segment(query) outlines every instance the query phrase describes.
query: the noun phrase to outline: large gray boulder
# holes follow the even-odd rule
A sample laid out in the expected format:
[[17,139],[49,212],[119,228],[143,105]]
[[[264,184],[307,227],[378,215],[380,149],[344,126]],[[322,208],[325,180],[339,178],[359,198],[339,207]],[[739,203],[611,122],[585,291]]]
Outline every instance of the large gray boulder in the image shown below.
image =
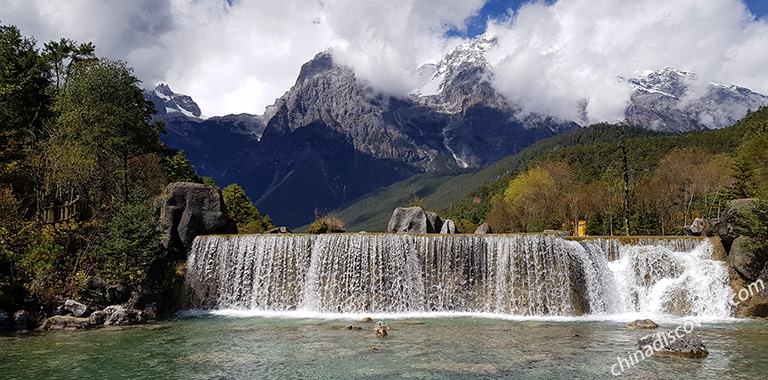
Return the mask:
[[397,207],[394,211],[392,216],[388,224],[388,232],[395,233],[423,234],[440,233],[443,222],[436,213],[426,211],[419,207]]
[[753,281],[757,280],[766,264],[766,258],[764,252],[754,252],[748,248],[750,238],[742,235],[733,240],[729,256],[728,255],[729,262],[734,269],[746,279]]
[[155,208],[158,219],[164,229],[165,238],[162,243],[166,249],[171,245],[188,250],[195,237],[208,234],[214,234],[237,233],[237,227],[233,220],[227,217],[226,207],[219,189],[215,187],[189,182],[178,182],[168,185],[167,194],[155,199]]
[[88,306],[79,302],[70,299],[65,301],[66,302],[57,309],[57,314],[62,315],[71,315],[75,317],[82,318],[87,317],[91,311]]
[[493,232],[489,224],[485,223],[483,223],[475,230],[474,234],[489,234],[493,233]]
[[114,305],[106,308],[104,312],[106,315],[105,325],[115,325],[122,326],[133,325],[143,323],[146,321],[142,312],[134,309],[127,309],[119,305]]
[[444,221],[441,229],[439,234],[458,234],[459,232],[455,224],[451,219],[448,219]]
[[713,230],[720,236],[721,240],[727,251],[730,251],[732,245],[736,238],[740,236],[737,226],[739,221],[742,217],[744,212],[751,211],[755,205],[755,199],[737,199],[729,202],[726,208],[721,215],[718,222],[713,226]]
[[97,310],[99,311],[94,311],[88,318],[90,324],[95,325],[103,325],[105,322],[107,317],[106,313],[102,310]]
[[93,326],[90,322],[88,318],[82,318],[71,316],[58,315],[49,318],[44,321],[41,327],[44,330],[63,330],[84,329]]
[[655,354],[666,355],[674,355],[690,357],[704,357],[708,355],[708,350],[705,346],[700,338],[693,332],[687,332],[682,329],[677,330],[657,333],[647,335],[638,340],[638,344],[642,350],[647,346],[651,346]]

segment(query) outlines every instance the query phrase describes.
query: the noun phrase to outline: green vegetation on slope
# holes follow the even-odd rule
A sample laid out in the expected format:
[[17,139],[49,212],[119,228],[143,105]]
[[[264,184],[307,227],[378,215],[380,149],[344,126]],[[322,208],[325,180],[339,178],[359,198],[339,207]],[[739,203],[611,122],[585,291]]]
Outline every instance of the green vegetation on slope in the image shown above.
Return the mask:
[[[768,119],[768,107],[749,114],[735,126],[721,130],[696,132],[679,135],[631,138],[627,135],[617,140],[587,145],[573,145],[549,152],[492,182],[456,202],[441,214],[455,219],[488,220],[495,230],[532,232],[546,228],[568,228],[580,219],[588,219],[589,234],[606,234],[624,230],[626,216],[631,234],[661,234],[678,233],[681,227],[696,217],[716,217],[727,199],[760,195],[767,183],[765,171],[759,170],[767,160],[764,149],[757,148],[755,143],[766,136],[765,124]],[[549,198],[543,203],[556,208],[546,215],[539,213],[535,228],[530,228],[532,210],[524,208],[515,200],[515,180],[521,174],[542,166],[556,181],[547,191]],[[479,197],[484,203],[475,203]],[[624,191],[625,173],[627,187]],[[624,207],[625,198],[629,208]]]
[[[421,174],[365,195],[342,207],[338,214],[346,222],[348,231],[384,231],[394,208],[407,205],[409,195],[413,193],[422,198],[427,208],[441,211],[441,215],[461,216],[455,221],[466,220],[471,224],[481,224],[490,208],[490,202],[484,201],[488,194],[495,193],[504,181],[508,183],[511,175],[528,163],[547,154],[571,146],[592,144],[603,141],[618,141],[623,134],[628,137],[660,136],[664,134],[640,129],[599,124],[584,129],[572,131],[537,142],[521,152],[498,161],[481,170],[470,173],[440,176],[432,174]],[[480,198],[480,204],[474,202],[475,198]]]

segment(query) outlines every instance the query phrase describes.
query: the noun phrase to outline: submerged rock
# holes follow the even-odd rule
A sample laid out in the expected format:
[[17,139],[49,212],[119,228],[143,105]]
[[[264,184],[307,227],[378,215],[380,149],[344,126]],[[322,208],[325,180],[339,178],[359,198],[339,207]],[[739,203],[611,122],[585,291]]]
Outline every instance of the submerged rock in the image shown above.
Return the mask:
[[366,317],[359,321],[365,323],[373,322],[373,319],[369,317]]
[[637,341],[641,349],[651,345],[655,354],[666,355],[675,355],[689,357],[704,357],[708,355],[708,350],[705,346],[700,338],[693,332],[687,332],[680,329],[679,330],[656,333],[647,335]]
[[436,213],[426,211],[420,207],[398,207],[393,212],[387,228],[388,232],[393,233],[423,234],[440,233],[443,222]]
[[383,322],[379,321],[380,322],[377,322],[374,328],[374,335],[378,337],[385,337],[388,335],[387,330],[391,330],[392,328],[391,326]]
[[643,319],[639,320],[636,320],[627,325],[630,327],[642,329],[654,329],[659,327],[659,325],[649,319]]
[[348,325],[343,328],[345,330],[362,330],[362,327],[358,326]]

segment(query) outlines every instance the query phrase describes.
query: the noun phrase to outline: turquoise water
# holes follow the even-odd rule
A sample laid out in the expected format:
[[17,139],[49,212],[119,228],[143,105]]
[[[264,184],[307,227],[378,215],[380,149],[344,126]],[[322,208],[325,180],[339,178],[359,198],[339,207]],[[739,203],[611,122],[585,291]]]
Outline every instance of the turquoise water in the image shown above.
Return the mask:
[[[386,338],[376,338],[371,331],[373,324],[341,319],[331,320],[251,317],[237,318],[208,315],[175,319],[151,325],[83,331],[0,335],[0,376],[4,379],[265,379],[610,379],[612,365],[636,350],[635,341],[649,331],[633,330],[618,322],[548,321],[516,321],[474,318],[384,319],[394,328]],[[624,372],[620,378],[641,379],[698,379],[709,378],[750,379],[763,378],[768,370],[768,325],[756,322],[705,324],[695,329],[711,351],[707,358],[651,357]],[[342,329],[349,324],[364,327],[359,332]],[[669,322],[661,327],[674,328],[676,324]]]

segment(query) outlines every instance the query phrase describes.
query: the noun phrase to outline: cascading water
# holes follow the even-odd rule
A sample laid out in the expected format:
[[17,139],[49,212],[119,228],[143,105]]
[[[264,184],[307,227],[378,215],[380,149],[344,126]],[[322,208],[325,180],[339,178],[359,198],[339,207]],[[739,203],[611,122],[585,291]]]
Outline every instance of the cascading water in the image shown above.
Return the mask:
[[573,241],[550,235],[415,235],[393,234],[329,234],[325,235],[275,235],[209,236],[197,238],[189,258],[187,280],[187,306],[191,308],[278,311],[307,311],[323,313],[371,313],[476,312],[526,316],[566,316],[640,313],[727,318],[732,313],[728,301],[732,295],[724,263],[712,259],[712,245],[707,239],[674,239],[654,245],[653,239],[626,246],[617,239],[592,239]]

